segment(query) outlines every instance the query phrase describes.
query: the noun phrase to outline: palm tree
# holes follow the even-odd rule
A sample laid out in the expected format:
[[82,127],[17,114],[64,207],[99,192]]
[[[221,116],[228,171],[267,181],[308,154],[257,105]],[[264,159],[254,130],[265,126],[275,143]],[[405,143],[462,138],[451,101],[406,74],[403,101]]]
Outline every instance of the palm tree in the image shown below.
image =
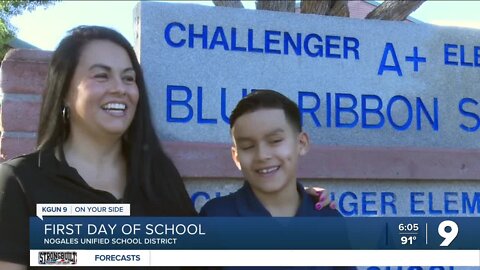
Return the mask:
[[[366,19],[396,20],[400,21],[404,20],[414,11],[427,0],[386,0],[369,13],[365,18]],[[306,13],[331,16],[349,17],[350,15],[347,0],[300,0],[300,9],[301,13]],[[291,12],[295,12],[295,0],[256,0],[256,8],[260,10],[265,10]],[[242,2],[239,0],[213,0],[213,3],[217,6],[240,8],[244,8]]]

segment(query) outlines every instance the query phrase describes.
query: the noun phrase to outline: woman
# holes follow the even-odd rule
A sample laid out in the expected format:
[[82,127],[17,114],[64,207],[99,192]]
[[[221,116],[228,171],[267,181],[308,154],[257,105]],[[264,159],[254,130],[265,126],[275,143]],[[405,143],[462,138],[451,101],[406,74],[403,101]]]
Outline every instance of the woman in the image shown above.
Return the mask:
[[35,204],[40,203],[108,203],[123,202],[131,204],[131,214],[145,216],[192,216],[196,213],[179,173],[159,144],[152,125],[143,74],[134,52],[128,41],[120,34],[110,29],[96,26],[84,26],[73,29],[61,42],[52,57],[41,111],[38,135],[38,151],[9,161],[2,165],[0,171],[0,262],[0,269],[25,269],[29,262],[28,251],[28,217],[35,215]]
[[[116,31],[99,26],[82,26],[74,29],[62,40],[52,56],[41,111],[36,152],[13,159],[0,165],[0,270],[26,269],[29,262],[28,218],[35,215],[37,203],[130,203],[131,215],[140,216],[192,216],[197,215],[177,169],[161,148],[153,129],[143,74],[134,52],[128,41]],[[329,200],[319,198],[325,205]]]

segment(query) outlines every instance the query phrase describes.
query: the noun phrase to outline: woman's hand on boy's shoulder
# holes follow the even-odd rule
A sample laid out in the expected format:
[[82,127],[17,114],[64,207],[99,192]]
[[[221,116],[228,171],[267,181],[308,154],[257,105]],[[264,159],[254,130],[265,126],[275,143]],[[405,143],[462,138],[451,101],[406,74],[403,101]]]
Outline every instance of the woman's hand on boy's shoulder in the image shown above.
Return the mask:
[[331,208],[332,209],[336,209],[336,204],[330,200],[330,198],[328,195],[328,190],[318,187],[305,187],[305,191],[311,196],[312,196],[319,199],[315,205],[316,210],[320,210],[327,206]]

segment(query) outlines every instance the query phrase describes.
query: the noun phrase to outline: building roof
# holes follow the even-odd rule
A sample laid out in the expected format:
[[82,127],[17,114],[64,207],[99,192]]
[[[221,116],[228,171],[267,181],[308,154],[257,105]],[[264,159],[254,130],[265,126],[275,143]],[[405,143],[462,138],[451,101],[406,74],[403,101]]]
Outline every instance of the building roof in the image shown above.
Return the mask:
[[15,37],[9,42],[9,46],[12,48],[29,49],[40,49],[31,44],[16,37]]

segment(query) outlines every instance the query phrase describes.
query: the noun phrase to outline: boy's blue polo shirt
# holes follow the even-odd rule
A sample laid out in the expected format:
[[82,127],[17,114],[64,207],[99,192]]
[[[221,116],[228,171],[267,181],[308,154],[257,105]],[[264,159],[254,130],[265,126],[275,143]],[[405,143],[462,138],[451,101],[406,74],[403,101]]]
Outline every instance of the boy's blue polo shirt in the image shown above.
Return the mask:
[[[223,197],[213,199],[207,202],[202,208],[199,214],[201,216],[229,216],[233,217],[248,216],[250,217],[255,216],[271,216],[271,215],[254,194],[248,182],[245,182],[242,188],[231,194]],[[301,202],[296,214],[295,217],[321,216],[328,217],[335,217],[342,216],[338,211],[327,207],[317,210],[315,208],[315,199],[307,194],[301,184],[297,182],[297,190],[301,197]],[[299,269],[344,270],[356,270],[356,267],[330,267],[327,266],[323,267],[226,267],[223,269],[233,269],[237,270],[242,269],[260,269],[264,270],[275,269]]]
[[[265,207],[264,207],[254,194],[248,182],[245,182],[242,188],[231,194],[223,197],[213,199],[206,203],[200,211],[200,216],[233,216],[237,217],[242,216],[272,216]],[[336,210],[326,207],[320,210],[315,210],[315,199],[307,194],[301,184],[297,182],[297,190],[299,193],[301,198],[301,202],[296,214],[295,217],[320,216],[341,216],[341,214]]]

